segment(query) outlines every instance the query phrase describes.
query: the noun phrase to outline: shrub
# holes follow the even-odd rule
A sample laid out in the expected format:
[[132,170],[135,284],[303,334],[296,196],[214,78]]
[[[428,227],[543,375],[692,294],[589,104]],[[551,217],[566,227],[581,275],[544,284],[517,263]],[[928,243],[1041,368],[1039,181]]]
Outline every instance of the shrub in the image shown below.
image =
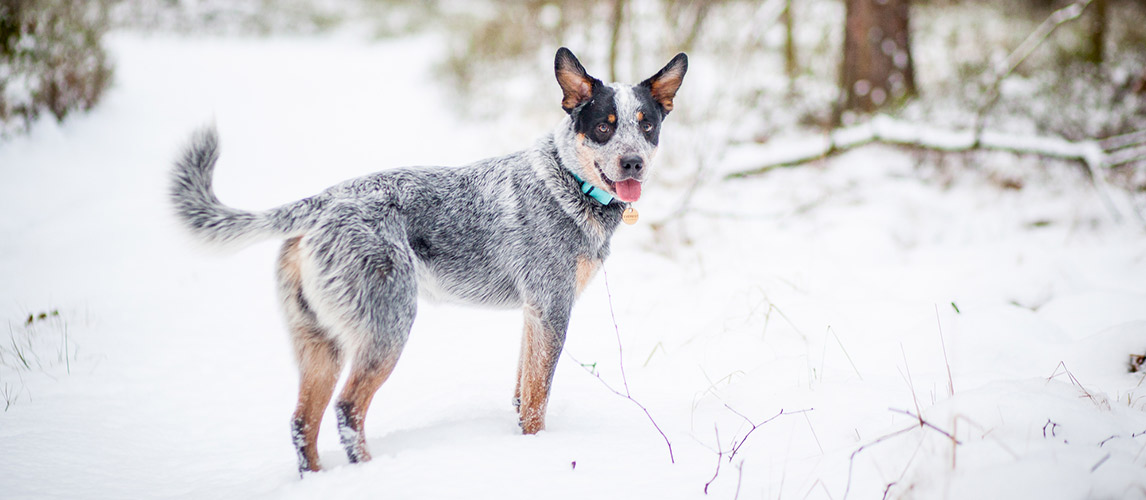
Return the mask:
[[74,110],[88,110],[94,106],[110,83],[112,70],[101,41],[108,25],[107,13],[108,0],[83,1],[59,0],[0,0],[0,137],[26,131],[45,110],[61,121]]

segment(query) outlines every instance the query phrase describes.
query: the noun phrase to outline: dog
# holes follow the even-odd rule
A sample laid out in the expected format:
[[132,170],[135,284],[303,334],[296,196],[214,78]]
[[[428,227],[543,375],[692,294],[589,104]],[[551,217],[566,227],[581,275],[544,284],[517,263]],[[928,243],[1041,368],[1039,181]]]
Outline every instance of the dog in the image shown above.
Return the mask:
[[212,178],[219,152],[217,133],[212,126],[197,132],[175,165],[170,194],[178,218],[199,240],[218,245],[243,245],[266,239],[285,239],[277,264],[278,290],[300,372],[298,403],[290,426],[300,472],[321,470],[316,443],[322,416],[330,401],[345,361],[351,369],[335,405],[340,440],[352,464],[369,460],[364,431],[365,415],[374,395],[394,369],[415,319],[418,297],[494,307],[524,308],[524,326],[514,399],[520,427],[525,435],[542,431],[552,382],[574,302],[610,252],[609,241],[629,204],[639,199],[658,145],[661,127],[687,70],[687,56],[681,52],[653,76],[636,85],[607,84],[589,75],[572,52],[563,47],[556,52],[554,68],[566,117],[530,149],[460,167],[419,167],[388,170],[345,181],[316,195],[259,213],[225,207],[213,193]]

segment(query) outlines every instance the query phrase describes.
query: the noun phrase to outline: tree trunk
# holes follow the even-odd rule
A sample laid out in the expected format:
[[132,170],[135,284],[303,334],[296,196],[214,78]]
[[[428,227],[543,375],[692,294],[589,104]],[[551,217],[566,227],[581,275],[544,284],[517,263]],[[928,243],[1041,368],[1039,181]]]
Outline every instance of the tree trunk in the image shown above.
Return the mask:
[[614,0],[611,22],[611,30],[610,45],[608,57],[609,71],[609,81],[614,82],[619,79],[617,72],[617,60],[619,48],[619,41],[621,29],[624,21],[625,0]]
[[781,15],[781,20],[784,27],[785,35],[784,47],[785,55],[785,72],[788,79],[788,94],[792,95],[794,92],[795,81],[798,75],[798,68],[795,49],[794,36],[794,27],[792,9],[792,0],[786,0],[784,9]]
[[1097,65],[1102,65],[1104,58],[1104,48],[1107,23],[1107,0],[1092,0],[1092,10],[1089,28],[1089,48],[1086,58],[1088,61]]
[[905,98],[916,94],[909,33],[909,0],[844,0],[846,8],[844,54],[840,77],[840,98],[833,117],[834,125],[841,124],[844,112],[851,111],[869,113],[889,104],[901,102]]

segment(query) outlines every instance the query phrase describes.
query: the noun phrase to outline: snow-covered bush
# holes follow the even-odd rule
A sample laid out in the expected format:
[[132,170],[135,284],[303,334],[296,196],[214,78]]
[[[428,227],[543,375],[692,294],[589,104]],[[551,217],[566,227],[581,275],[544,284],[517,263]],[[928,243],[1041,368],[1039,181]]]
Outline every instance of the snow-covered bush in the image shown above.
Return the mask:
[[100,40],[107,29],[107,0],[76,2],[68,0],[12,0],[0,3],[0,137],[24,131],[46,110],[61,121],[72,111],[89,109],[95,105],[110,82],[112,69]]

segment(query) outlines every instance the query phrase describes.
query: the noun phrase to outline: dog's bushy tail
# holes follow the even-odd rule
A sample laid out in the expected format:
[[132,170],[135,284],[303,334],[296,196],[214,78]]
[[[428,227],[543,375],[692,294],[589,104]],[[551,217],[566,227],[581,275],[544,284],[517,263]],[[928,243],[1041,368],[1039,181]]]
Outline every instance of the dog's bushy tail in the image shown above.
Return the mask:
[[170,194],[178,217],[195,236],[208,243],[230,246],[239,246],[270,238],[299,235],[311,226],[320,201],[312,198],[301,200],[264,212],[254,212],[239,210],[223,205],[214,194],[212,184],[214,168],[219,156],[218,135],[213,125],[197,131],[182,156],[176,161],[173,173]]

